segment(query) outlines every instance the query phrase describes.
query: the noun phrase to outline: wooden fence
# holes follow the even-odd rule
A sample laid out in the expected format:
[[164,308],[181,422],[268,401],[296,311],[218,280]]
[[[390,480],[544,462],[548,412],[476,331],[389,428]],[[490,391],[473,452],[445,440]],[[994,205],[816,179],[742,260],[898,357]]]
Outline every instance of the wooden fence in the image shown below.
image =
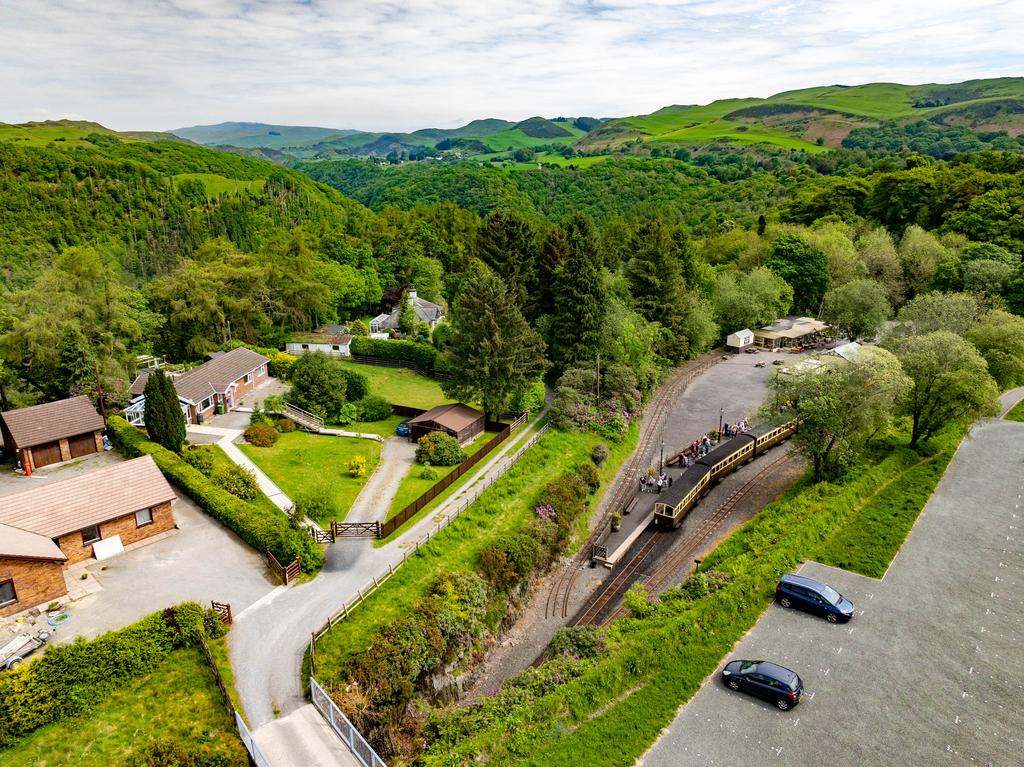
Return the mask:
[[301,570],[301,565],[299,557],[286,566],[280,563],[268,549],[267,553],[268,563],[271,569],[281,581],[283,585],[288,585],[299,578]]
[[334,543],[336,537],[333,522],[331,527],[326,531],[314,526],[307,527],[307,531],[310,537],[319,544],[329,544]]
[[473,503],[492,485],[517,463],[525,452],[539,441],[549,428],[546,424],[501,465],[497,473],[480,487],[475,490],[473,495],[435,524],[409,548],[403,552],[402,559],[393,564],[389,563],[386,569],[376,576],[363,588],[357,589],[357,595],[341,606],[311,638],[310,656],[315,658],[315,641],[319,639],[338,623],[348,617],[349,613],[391,577],[410,557],[415,555],[421,547],[425,545],[438,533],[450,524]]
[[528,412],[524,412],[511,424],[501,424],[502,428],[500,432],[487,442],[483,447],[460,464],[451,472],[432,486],[393,517],[383,523],[380,527],[378,537],[385,538],[391,534],[412,517],[483,459],[500,444],[507,439],[516,428],[525,423],[528,417]]

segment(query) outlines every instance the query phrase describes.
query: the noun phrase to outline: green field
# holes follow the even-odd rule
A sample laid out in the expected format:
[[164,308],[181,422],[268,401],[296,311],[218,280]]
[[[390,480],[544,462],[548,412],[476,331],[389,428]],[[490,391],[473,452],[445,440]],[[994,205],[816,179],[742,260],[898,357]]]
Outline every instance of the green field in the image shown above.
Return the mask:
[[498,152],[525,147],[531,148],[537,146],[571,144],[586,133],[573,126],[571,122],[557,121],[551,121],[573,135],[569,136],[546,138],[540,138],[529,136],[520,129],[512,128],[485,136],[466,138],[476,138]]
[[[238,446],[294,503],[313,494],[325,494],[334,505],[334,515],[315,521],[327,522],[331,519],[344,520],[353,502],[380,461],[380,443],[372,440],[318,435],[297,431],[281,435],[273,447],[257,447],[242,443]],[[358,454],[366,459],[366,477],[353,478],[348,471],[349,461]]]
[[197,180],[203,183],[208,198],[216,198],[223,194],[233,194],[238,192],[247,191],[254,193],[261,191],[265,184],[265,179],[239,180],[228,178],[217,174],[199,173],[186,173],[173,176],[175,184],[188,180]]
[[86,136],[96,133],[125,138],[113,131],[95,123],[80,121],[58,120],[60,121],[33,122],[21,124],[12,124],[0,123],[0,141],[10,141],[19,142],[27,146],[44,146],[51,142],[65,142],[72,146],[92,146],[84,140]]
[[393,404],[425,409],[429,409],[437,405],[455,401],[444,396],[438,382],[408,369],[385,367],[354,362],[345,362],[366,376],[370,382],[370,392],[386,399]]
[[[414,463],[400,485],[385,519],[390,519],[409,504],[456,469],[458,465],[446,467],[437,466],[431,468],[436,476],[432,479],[426,479],[419,477],[425,467],[419,463]],[[496,432],[484,432],[464,448],[468,458],[480,450],[489,440],[495,436]]]
[[211,672],[199,649],[185,648],[173,651],[151,674],[128,681],[87,714],[76,718],[57,721],[36,730],[0,752],[0,767],[113,767],[119,765],[144,765],[143,752],[156,740],[172,740],[208,756],[223,755],[223,767],[245,767],[248,757],[236,733],[233,719],[222,700]]

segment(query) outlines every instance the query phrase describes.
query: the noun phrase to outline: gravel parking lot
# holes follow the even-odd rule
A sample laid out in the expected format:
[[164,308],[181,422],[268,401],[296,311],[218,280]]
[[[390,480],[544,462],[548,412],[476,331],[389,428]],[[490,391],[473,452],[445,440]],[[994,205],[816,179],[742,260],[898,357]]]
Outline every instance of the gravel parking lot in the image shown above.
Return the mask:
[[1021,535],[1024,488],[1024,424],[997,421],[978,426],[963,444],[886,576],[880,582],[815,563],[806,563],[799,572],[829,582],[855,603],[858,612],[850,624],[833,625],[819,618],[773,605],[729,657],[771,659],[800,673],[807,691],[802,704],[785,714],[765,702],[724,688],[717,674],[709,678],[641,762],[650,767],[687,765],[826,764],[830,766],[970,764],[1004,766],[1024,764],[1024,540]]

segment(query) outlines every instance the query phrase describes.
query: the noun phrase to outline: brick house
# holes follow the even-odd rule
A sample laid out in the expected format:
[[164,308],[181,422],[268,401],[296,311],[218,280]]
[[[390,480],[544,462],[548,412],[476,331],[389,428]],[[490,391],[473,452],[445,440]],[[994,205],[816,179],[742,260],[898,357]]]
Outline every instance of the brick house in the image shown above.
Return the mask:
[[58,585],[55,573],[63,567],[93,558],[93,544],[119,536],[122,546],[128,546],[172,529],[175,525],[171,503],[177,496],[149,455],[63,480],[52,482],[0,497],[0,615],[11,614],[50,600],[65,593],[62,574]]
[[[268,380],[268,358],[243,346],[227,352],[215,353],[210,360],[189,371],[179,374],[170,373],[187,424],[199,424],[219,410],[226,412],[236,407],[239,399]],[[150,372],[145,370],[131,384],[132,399],[123,416],[133,425],[144,426],[144,388]]]
[[30,407],[0,413],[0,429],[6,450],[15,454],[29,475],[35,469],[103,451],[102,430],[106,427],[103,418],[97,413],[88,397],[79,396]]

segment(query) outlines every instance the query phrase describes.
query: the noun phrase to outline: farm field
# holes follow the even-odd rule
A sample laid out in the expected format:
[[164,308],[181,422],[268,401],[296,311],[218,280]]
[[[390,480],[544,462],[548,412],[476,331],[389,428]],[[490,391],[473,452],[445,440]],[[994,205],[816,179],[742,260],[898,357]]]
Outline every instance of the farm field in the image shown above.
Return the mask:
[[[281,435],[272,447],[257,447],[243,443],[238,446],[294,502],[314,496],[325,496],[330,502],[334,512],[316,520],[320,523],[344,519],[356,497],[380,461],[380,443],[373,440],[319,435],[296,431]],[[366,460],[366,475],[360,478],[352,477],[348,469],[349,463],[357,454]]]
[[117,765],[158,764],[145,761],[144,751],[157,742],[173,742],[211,757],[221,756],[222,761],[212,762],[225,767],[243,767],[248,763],[245,750],[237,736],[233,719],[222,701],[213,676],[198,648],[182,648],[174,651],[150,674],[127,682],[84,716],[57,721],[36,730],[0,752],[0,767],[111,767]]
[[[420,475],[426,467],[419,463],[414,463],[400,485],[385,519],[390,519],[407,505],[417,498],[456,469],[458,465],[445,467],[438,466],[430,467],[436,476],[432,479],[423,479]],[[464,448],[468,458],[480,450],[491,439],[496,436],[496,432],[485,431]]]
[[409,369],[385,367],[354,362],[344,362],[366,376],[370,382],[370,393],[383,397],[393,404],[426,409],[454,401],[444,395],[438,382]]
[[233,194],[241,191],[258,192],[262,190],[265,183],[265,179],[237,180],[216,174],[200,173],[184,173],[173,176],[175,184],[188,180],[197,180],[203,183],[208,198],[216,198],[223,194]]

